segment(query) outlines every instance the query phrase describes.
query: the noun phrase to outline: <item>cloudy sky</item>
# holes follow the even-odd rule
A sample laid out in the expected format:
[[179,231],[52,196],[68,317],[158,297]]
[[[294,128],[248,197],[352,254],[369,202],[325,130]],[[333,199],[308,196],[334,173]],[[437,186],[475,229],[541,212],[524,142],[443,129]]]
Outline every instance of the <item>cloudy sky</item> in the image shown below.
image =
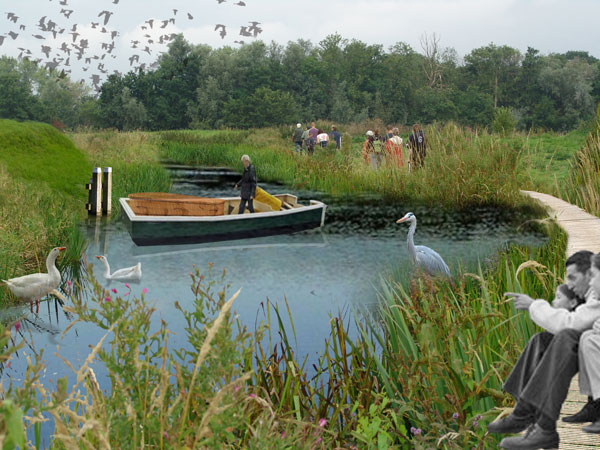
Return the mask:
[[[600,0],[408,0],[385,1],[379,0],[161,0],[0,0],[0,40],[4,37],[0,50],[0,54],[17,57],[25,48],[32,52],[32,58],[42,58],[43,63],[54,60],[63,64],[68,56],[64,50],[59,50],[63,43],[71,47],[70,65],[74,79],[85,78],[88,83],[93,73],[102,75],[97,66],[111,74],[114,70],[126,72],[130,66],[130,56],[139,55],[139,63],[152,63],[166,47],[166,43],[159,44],[160,36],[182,32],[188,41],[216,46],[240,46],[234,41],[260,39],[267,42],[274,41],[284,45],[291,40],[308,39],[316,43],[329,34],[336,32],[348,39],[358,39],[368,43],[381,44],[386,48],[401,40],[421,52],[420,37],[425,34],[437,33],[442,47],[453,47],[461,57],[475,48],[492,43],[499,45],[507,44],[524,52],[529,45],[545,53],[584,49],[600,59],[600,27],[597,23],[600,12]],[[111,44],[110,31],[120,32],[114,40],[115,48],[102,59],[94,59],[86,64],[85,57],[103,56],[102,43]],[[251,27],[251,21],[261,22],[257,26],[262,32],[255,37],[240,36],[241,27]],[[78,61],[72,44],[81,45],[81,39],[87,39],[89,46],[82,60]],[[50,20],[56,23],[55,31],[66,30],[54,37],[52,31],[43,31],[37,26],[43,16],[45,25]],[[215,24],[225,24],[227,34],[222,39]],[[113,13],[104,26],[104,16],[98,16],[103,10]],[[71,33],[74,24],[78,24],[74,42]],[[132,48],[132,41],[140,41],[137,48]],[[49,57],[42,53],[42,46],[51,47],[45,49]],[[8,18],[8,13],[14,13],[17,17]],[[145,22],[154,18],[152,26]],[[100,23],[94,29],[92,23]]]

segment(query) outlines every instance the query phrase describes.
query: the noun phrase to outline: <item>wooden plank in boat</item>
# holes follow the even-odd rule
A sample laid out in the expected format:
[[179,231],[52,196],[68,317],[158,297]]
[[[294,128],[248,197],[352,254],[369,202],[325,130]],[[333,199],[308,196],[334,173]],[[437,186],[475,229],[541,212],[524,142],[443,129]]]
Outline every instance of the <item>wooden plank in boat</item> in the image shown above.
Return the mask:
[[129,194],[129,204],[136,215],[171,216],[213,216],[224,215],[225,199],[199,197],[180,194],[160,193],[136,193],[134,194]]

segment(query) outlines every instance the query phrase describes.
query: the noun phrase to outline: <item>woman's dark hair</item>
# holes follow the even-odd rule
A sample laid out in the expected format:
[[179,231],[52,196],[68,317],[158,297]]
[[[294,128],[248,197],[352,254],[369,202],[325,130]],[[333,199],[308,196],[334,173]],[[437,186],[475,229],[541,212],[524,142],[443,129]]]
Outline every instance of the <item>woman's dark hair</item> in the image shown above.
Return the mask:
[[596,253],[598,254],[593,254],[591,257],[591,263],[596,269],[600,270],[600,253]]
[[567,284],[562,284],[558,286],[558,290],[564,295],[566,296],[568,300],[571,300],[577,297],[573,290],[569,288]]
[[[572,264],[575,264],[578,272],[584,274],[590,269],[592,256],[596,256],[591,251],[585,250],[580,250],[569,257],[566,261],[565,266],[567,267]],[[600,265],[595,266],[600,269]]]

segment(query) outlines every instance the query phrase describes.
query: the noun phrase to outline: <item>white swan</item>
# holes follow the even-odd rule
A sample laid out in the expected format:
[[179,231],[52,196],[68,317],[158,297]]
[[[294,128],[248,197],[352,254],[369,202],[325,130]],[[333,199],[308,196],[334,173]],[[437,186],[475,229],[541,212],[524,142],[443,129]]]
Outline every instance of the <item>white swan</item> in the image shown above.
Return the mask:
[[96,256],[103,264],[105,268],[104,276],[107,280],[114,281],[140,281],[142,277],[141,264],[140,262],[135,266],[130,267],[117,270],[111,274],[110,271],[110,267],[106,257],[104,256]]
[[409,212],[395,223],[402,223],[406,221],[411,223],[408,233],[407,243],[408,247],[408,251],[414,264],[423,267],[427,273],[431,276],[441,275],[451,277],[450,271],[447,265],[441,256],[437,252],[430,248],[422,245],[414,246],[414,234],[416,229],[417,221],[416,216],[411,212]]
[[2,280],[16,297],[25,299],[30,301],[30,308],[33,309],[33,301],[36,301],[36,310],[39,310],[39,300],[55,290],[59,285],[61,281],[61,275],[59,271],[55,266],[55,262],[59,254],[67,248],[65,247],[56,247],[51,250],[46,261],[47,273],[40,273],[32,274],[6,280]]

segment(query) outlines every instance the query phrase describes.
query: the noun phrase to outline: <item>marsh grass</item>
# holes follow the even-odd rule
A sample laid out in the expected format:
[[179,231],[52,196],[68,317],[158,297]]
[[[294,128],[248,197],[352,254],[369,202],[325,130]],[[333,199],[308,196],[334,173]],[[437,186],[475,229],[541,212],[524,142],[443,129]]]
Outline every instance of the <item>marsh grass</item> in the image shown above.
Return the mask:
[[[243,448],[260,449],[269,441],[269,448],[325,448],[318,444],[328,436],[323,424],[313,423],[294,417],[275,414],[276,408],[251,383],[253,346],[262,338],[263,325],[251,334],[235,320],[232,306],[241,291],[229,297],[224,280],[225,272],[213,278],[210,266],[206,278],[197,269],[191,273],[191,290],[195,299],[192,311],[184,311],[176,301],[175,307],[184,317],[187,326],[181,331],[184,345],[175,349],[171,343],[173,332],[162,319],[158,327],[152,325],[154,310],[145,299],[151,294],[143,291],[141,297],[128,298],[130,292],[116,293],[105,290],[91,277],[77,295],[72,296],[72,305],[66,309],[77,318],[63,333],[63,337],[73,332],[72,327],[79,321],[106,331],[78,368],[57,353],[71,373],[71,383],[67,377],[59,378],[52,386],[44,385],[39,378],[29,378],[33,398],[39,398],[25,418],[35,435],[45,413],[52,417],[54,430],[51,448]],[[91,365],[106,374],[110,384],[101,386]]]
[[591,131],[588,135],[582,148],[578,151],[570,165],[570,171],[568,177],[563,185],[557,186],[557,190],[565,200],[576,204],[588,212],[600,217],[600,107]]
[[374,170],[364,164],[360,155],[361,143],[354,143],[337,153],[331,145],[325,149],[317,148],[313,157],[294,154],[291,145],[273,130],[257,130],[236,145],[223,142],[215,136],[198,135],[198,142],[192,140],[193,132],[182,134],[171,133],[160,144],[161,158],[184,164],[209,165],[224,165],[234,168],[241,168],[239,158],[245,152],[252,157],[259,180],[282,182],[298,188],[318,190],[335,195],[352,195],[358,192],[377,193],[390,200],[444,206],[459,209],[475,205],[493,205],[507,207],[523,207],[527,202],[519,193],[522,176],[519,172],[521,153],[510,150],[498,137],[484,133],[475,134],[453,124],[430,126],[426,131],[430,142],[425,168],[409,174],[406,169],[387,166]]
[[158,135],[154,133],[138,132],[121,132],[111,130],[97,132],[72,134],[71,138],[76,145],[83,150],[94,167],[112,167],[112,215],[114,220],[119,219],[121,212],[119,198],[126,197],[131,193],[140,192],[167,192],[171,186],[171,179],[169,174],[160,164],[157,144],[159,140]]
[[[280,310],[273,305],[267,312],[268,319],[273,313],[280,328],[281,341],[271,341],[257,352],[257,382],[280,412],[310,418],[327,416],[335,445],[368,445],[372,449],[382,440],[401,447],[432,448],[488,448],[496,443],[495,438],[485,433],[483,422],[492,421],[503,406],[510,406],[512,399],[499,389],[526,342],[538,330],[526,315],[518,312],[502,298],[505,291],[526,292],[536,298],[550,298],[563,273],[566,236],[555,226],[550,226],[550,243],[536,251],[523,247],[512,247],[500,255],[495,265],[479,268],[476,274],[464,274],[453,284],[417,280],[405,285],[391,279],[382,281],[379,308],[373,313],[358,314],[354,319],[360,335],[353,341],[348,336],[349,318],[331,317],[331,332],[311,377],[305,360],[299,362],[293,352],[294,344],[289,328],[285,329]],[[410,433],[409,429],[421,429],[419,433]]]

